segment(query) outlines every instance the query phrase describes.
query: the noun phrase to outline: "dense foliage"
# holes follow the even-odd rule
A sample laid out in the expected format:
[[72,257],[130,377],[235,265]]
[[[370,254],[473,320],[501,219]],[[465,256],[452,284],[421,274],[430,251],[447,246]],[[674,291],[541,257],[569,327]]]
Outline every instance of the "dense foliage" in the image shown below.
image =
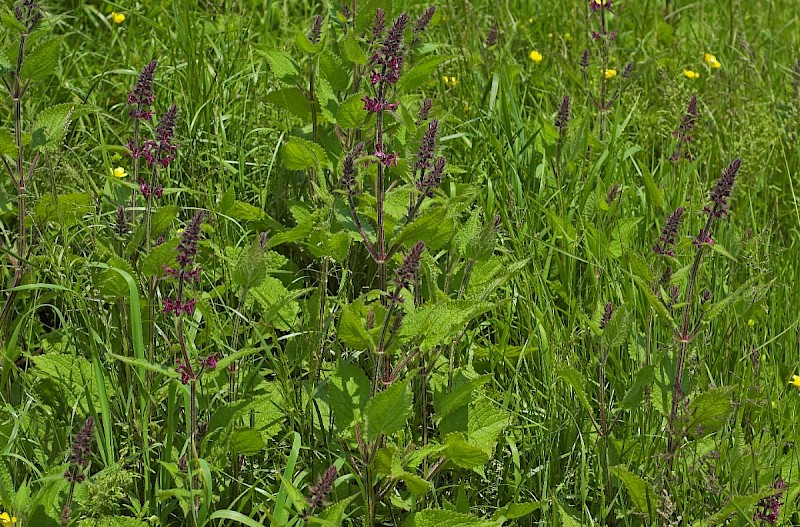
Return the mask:
[[325,2],[156,0],[126,5],[109,2],[19,0],[2,5],[0,242],[3,284],[0,300],[0,526],[85,527],[316,525],[495,526],[504,525],[794,525],[800,523],[800,361],[798,337],[800,210],[795,193],[800,115],[800,14],[793,0],[714,0],[446,1],[432,6],[414,0]]

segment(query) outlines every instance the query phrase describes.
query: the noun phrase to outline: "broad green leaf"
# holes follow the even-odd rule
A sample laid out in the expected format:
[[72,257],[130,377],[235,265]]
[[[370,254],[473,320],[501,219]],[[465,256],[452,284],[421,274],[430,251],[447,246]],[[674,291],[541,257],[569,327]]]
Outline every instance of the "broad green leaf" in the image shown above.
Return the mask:
[[324,150],[318,145],[309,141],[295,137],[291,137],[283,146],[283,162],[286,169],[291,170],[306,170],[311,168],[330,167],[330,162],[327,158]]
[[264,50],[258,50],[260,54],[266,58],[272,72],[280,79],[289,82],[294,82],[299,75],[298,69],[291,55],[279,49],[272,48]]
[[243,251],[238,260],[232,274],[232,278],[237,285],[248,290],[261,284],[265,279],[267,275],[267,262],[262,248],[257,238],[247,249]]
[[696,436],[702,436],[719,430],[728,420],[732,411],[732,405],[731,398],[733,389],[729,387],[723,388],[714,388],[695,397],[690,406],[689,423],[687,427],[689,435]]
[[733,515],[737,513],[741,513],[748,520],[752,515],[754,507],[763,499],[773,494],[773,492],[762,492],[764,493],[744,496],[736,496],[730,499],[724,507],[712,515],[703,520],[696,521],[692,523],[692,527],[713,527],[721,525],[726,525],[726,520]]
[[630,472],[624,466],[618,465],[609,468],[610,473],[621,481],[627,490],[633,504],[641,513],[650,515],[654,513],[658,505],[653,488],[650,484],[640,477]]
[[31,142],[31,148],[36,149],[43,146],[52,144],[56,146],[62,141],[69,125],[75,105],[69,103],[52,106],[44,109],[37,115],[33,127]]
[[54,224],[63,228],[67,228],[72,227],[82,222],[84,217],[92,211],[94,207],[92,200],[92,195],[87,193],[73,193],[54,196],[49,193],[42,197],[34,207],[32,213],[33,219],[40,224]]
[[367,312],[363,298],[361,298],[343,308],[338,327],[338,336],[340,341],[346,346],[351,349],[358,350],[372,350],[375,346],[372,337],[367,330],[365,326]]
[[311,116],[311,103],[303,92],[298,87],[289,87],[275,90],[270,92],[264,96],[265,100],[279,108],[283,109],[303,120],[308,120]]
[[660,209],[662,205],[664,195],[662,190],[658,187],[653,178],[651,173],[645,168],[642,171],[642,177],[643,177],[648,198],[650,202],[656,209]]
[[93,525],[96,527],[149,527],[146,522],[127,516],[103,516]]
[[623,307],[614,311],[608,324],[603,331],[602,338],[602,343],[606,350],[610,350],[625,343],[628,337],[629,324],[626,310]]
[[[103,269],[95,274],[93,281],[95,286],[101,295],[114,299],[123,298],[127,298],[130,293],[128,282],[116,271],[112,269]],[[135,273],[128,260],[115,256],[106,262],[109,266],[121,269],[130,275],[135,277]]]
[[163,233],[170,227],[177,217],[181,210],[180,206],[172,205],[166,205],[158,208],[152,216],[151,221],[151,236],[155,239]]
[[171,266],[175,265],[176,258],[177,254],[176,250],[179,240],[177,237],[151,249],[142,261],[141,266],[141,271],[143,275],[149,277],[160,276],[165,273],[164,266]]
[[483,466],[489,461],[489,454],[481,448],[471,444],[467,440],[462,434],[458,433],[448,434],[444,441],[445,449],[443,453],[447,459],[457,466],[463,468],[470,469]]
[[408,472],[403,472],[398,478],[405,483],[406,487],[414,496],[418,497],[426,494],[432,489],[430,482],[419,476]]
[[359,367],[344,361],[339,361],[337,367],[328,379],[327,393],[329,405],[333,414],[336,427],[341,433],[349,428],[353,422],[360,419],[370,397],[370,381]]
[[440,396],[435,398],[434,404],[436,411],[436,417],[442,419],[457,409],[468,404],[472,401],[472,391],[486,383],[492,379],[492,374],[486,374],[470,380],[456,387],[449,393],[441,392]]
[[383,435],[391,435],[402,429],[410,416],[412,407],[412,397],[408,381],[396,383],[387,389],[379,393],[368,402],[365,409],[366,427],[366,439],[371,442]]
[[350,68],[345,65],[340,58],[326,49],[319,57],[320,73],[328,82],[333,90],[340,92],[347,90],[352,76]]
[[404,523],[404,527],[499,527],[503,522],[486,520],[468,514],[464,514],[449,510],[439,509],[427,509],[415,513]]
[[673,318],[664,304],[660,299],[655,296],[650,285],[645,282],[639,277],[631,274],[630,276],[642,292],[650,305],[662,320],[670,329],[674,329],[677,327]]
[[398,82],[398,88],[402,91],[410,91],[417,88],[427,81],[435,78],[434,73],[440,65],[450,60],[452,57],[444,55],[434,55],[422,59],[409,69],[403,73]]
[[4,155],[8,155],[16,158],[18,152],[18,148],[15,142],[15,140],[10,131],[4,128],[0,128],[0,154]]
[[297,322],[300,309],[295,298],[303,293],[302,291],[290,291],[286,289],[280,280],[270,276],[266,276],[263,282],[258,286],[251,289],[247,304],[251,303],[250,298],[254,299],[262,308],[261,315],[264,321],[271,323],[277,328],[284,331],[291,331]]
[[301,512],[307,510],[308,504],[302,492],[286,477],[280,474],[278,476],[281,482],[281,488],[285,491],[287,496],[294,506],[297,512]]
[[337,124],[344,129],[357,129],[363,127],[369,113],[364,109],[363,93],[358,93],[350,96],[342,102],[337,111],[336,118]]
[[54,73],[58,64],[59,56],[59,47],[64,37],[60,36],[42,42],[26,55],[20,73],[21,77],[35,82],[42,81]]
[[343,38],[342,45],[346,59],[356,64],[361,65],[366,64],[367,60],[367,57],[360,45],[355,39],[354,34],[351,32]]
[[407,339],[421,339],[419,346],[425,352],[437,346],[447,343],[461,334],[472,320],[494,308],[494,303],[459,300],[450,300],[426,305],[406,316],[400,335]]
[[340,527],[343,521],[345,511],[349,505],[355,498],[357,496],[350,496],[350,497],[340,500],[329,506],[316,516],[309,518],[309,523],[312,524],[322,525],[326,527]]
[[259,431],[253,428],[238,428],[233,431],[230,441],[230,449],[231,453],[241,455],[250,455],[259,453],[264,449],[265,443]]
[[467,436],[469,443],[484,450],[490,457],[494,452],[498,438],[505,428],[509,425],[510,419],[508,412],[486,398],[481,398],[474,402],[469,410],[468,419],[468,432]]
[[521,518],[530,514],[541,508],[543,504],[539,501],[531,501],[533,502],[511,503],[498,510],[491,518],[495,520],[513,520]]
[[648,365],[639,370],[634,377],[633,381],[626,393],[621,403],[621,407],[626,410],[633,410],[640,407],[644,398],[644,390],[645,386],[653,384],[655,376],[654,371],[654,366]]

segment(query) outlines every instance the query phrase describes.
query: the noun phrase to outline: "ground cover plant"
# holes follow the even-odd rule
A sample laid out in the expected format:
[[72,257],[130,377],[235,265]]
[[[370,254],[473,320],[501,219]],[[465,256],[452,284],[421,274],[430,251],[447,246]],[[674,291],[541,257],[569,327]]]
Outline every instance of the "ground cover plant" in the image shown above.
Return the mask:
[[242,526],[771,525],[800,525],[800,354],[798,350],[800,209],[795,191],[800,119],[800,9],[793,0],[742,0],[384,1],[157,0],[141,2],[19,0],[2,4],[0,135],[2,287],[0,307],[0,526]]

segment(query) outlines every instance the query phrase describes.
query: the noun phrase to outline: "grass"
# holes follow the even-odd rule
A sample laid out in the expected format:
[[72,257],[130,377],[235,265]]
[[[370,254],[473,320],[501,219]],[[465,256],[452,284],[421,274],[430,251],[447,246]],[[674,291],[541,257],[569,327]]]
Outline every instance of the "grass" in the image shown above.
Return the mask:
[[[69,525],[295,525],[308,521],[343,525],[487,525],[492,518],[512,525],[762,525],[754,514],[784,480],[778,525],[800,524],[798,392],[799,209],[795,175],[800,167],[800,14],[793,0],[613,1],[613,11],[591,11],[584,2],[446,0],[413,50],[402,74],[431,56],[448,57],[397,99],[408,112],[385,126],[401,166],[386,169],[396,183],[386,209],[391,228],[414,196],[407,169],[425,126],[414,123],[416,111],[426,96],[435,101],[432,113],[440,121],[439,150],[448,168],[435,196],[414,224],[418,230],[388,230],[391,241],[405,235],[402,250],[389,262],[389,286],[380,289],[377,264],[363,245],[340,185],[343,158],[359,139],[369,142],[376,120],[336,128],[319,106],[320,115],[288,110],[268,95],[284,87],[300,86],[305,91],[309,73],[331,80],[342,72],[344,88],[332,88],[337,112],[348,94],[362,94],[349,83],[353,67],[345,60],[340,6],[330,2],[231,0],[217,4],[199,1],[144,1],[141,5],[76,0],[45,3],[45,26],[31,35],[31,48],[41,47],[47,33],[64,37],[48,74],[31,82],[22,104],[22,125],[26,134],[36,129],[35,117],[68,102],[71,122],[64,137],[45,147],[27,190],[29,253],[20,256],[17,192],[9,177],[0,194],[4,300],[15,293],[0,327],[0,505],[26,526],[59,525],[71,484],[61,474],[75,469],[70,450],[87,417],[94,417],[94,438],[85,480],[75,484]],[[144,200],[128,211],[132,224],[124,237],[114,234],[117,207],[127,205],[139,182],[110,176],[119,165],[132,172],[125,144],[132,132],[126,99],[140,71],[154,57],[157,120],[171,102],[180,108],[177,160],[158,173],[165,191],[153,212],[158,234],[165,234],[165,245],[148,250],[137,223],[147,214]],[[206,211],[197,261],[204,268],[198,285],[187,286],[197,297],[197,310],[190,317],[162,315],[163,299],[175,296],[178,282],[155,279],[196,210]],[[730,214],[713,227],[714,246],[698,249],[692,242],[706,221],[703,211],[718,177],[735,157],[744,160],[730,200]],[[680,415],[671,416],[675,366],[681,347],[668,319],[681,320],[685,308],[701,322],[687,350]],[[403,289],[404,304],[391,311],[378,289],[390,294],[395,268],[420,239],[427,244],[416,283]],[[354,32],[366,31],[378,6],[385,4],[389,23],[402,11],[415,19],[427,5],[416,1],[360,1]],[[378,224],[372,190],[376,163],[359,168],[355,209],[372,236]],[[686,207],[673,258],[657,258],[652,249],[670,212]],[[671,161],[678,142],[675,135],[692,93],[699,99],[689,157]],[[295,137],[318,143],[324,155],[302,169],[287,169],[287,147]],[[195,361],[216,354],[220,362],[182,385],[176,374],[181,342]],[[334,67],[301,48],[315,15],[325,17],[322,35]],[[4,99],[0,151],[14,161],[12,101]],[[305,500],[330,466],[337,466],[335,484],[324,493],[325,506],[311,507]],[[571,96],[570,120],[565,131],[552,124],[564,95]],[[292,57],[298,76],[282,76],[272,52]],[[694,255],[703,250],[695,295],[686,298]],[[381,385],[378,348],[399,377]],[[476,249],[495,215],[500,218],[496,239],[493,230],[488,252]],[[4,22],[5,49],[15,50],[19,31]],[[673,280],[659,286],[658,279],[667,263],[674,268]],[[601,13],[615,38],[591,38],[601,30]],[[16,284],[14,262],[24,261],[25,279]],[[608,325],[600,324],[606,303],[616,312]],[[680,296],[671,306],[655,297],[668,298],[674,284]],[[703,59],[713,53],[722,67],[714,69]],[[127,16],[121,25],[108,16],[114,10]],[[487,46],[493,24],[498,28],[497,43]],[[590,67],[582,69],[581,54],[589,49]],[[615,101],[601,114],[595,101]],[[187,418],[196,400],[198,424]],[[701,305],[699,294],[708,289],[711,301]],[[363,393],[362,378],[378,387]]]

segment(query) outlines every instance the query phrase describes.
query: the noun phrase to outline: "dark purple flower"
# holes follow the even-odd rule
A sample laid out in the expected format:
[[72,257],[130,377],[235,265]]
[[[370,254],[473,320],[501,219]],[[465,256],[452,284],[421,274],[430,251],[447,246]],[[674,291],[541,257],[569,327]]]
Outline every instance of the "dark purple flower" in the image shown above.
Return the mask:
[[133,91],[128,93],[128,99],[127,103],[130,107],[129,114],[133,119],[150,121],[154,113],[149,109],[154,104],[155,96],[153,89],[153,83],[154,73],[157,66],[157,60],[152,60],[148,65],[143,68],[136,81]]
[[413,32],[416,34],[423,32],[427,27],[430,23],[434,15],[436,10],[435,6],[428,6],[419,17],[416,22]]
[[435,189],[439,187],[443,174],[444,169],[446,165],[446,159],[442,156],[440,156],[434,161],[432,170],[424,178],[417,181],[417,188],[424,193],[426,197],[433,197]]
[[201,358],[199,362],[201,366],[205,369],[215,369],[217,366],[218,358],[217,353],[213,353],[205,358]]
[[675,243],[680,227],[682,217],[685,210],[683,207],[679,207],[668,217],[662,230],[658,241],[653,248],[653,252],[662,255],[675,256],[674,252],[671,248]]
[[433,160],[435,154],[439,129],[439,121],[433,118],[430,122],[420,142],[417,154],[417,158],[415,164],[415,169],[421,172],[420,177],[424,176],[425,171],[429,169]]
[[562,99],[559,108],[555,121],[555,125],[559,130],[562,134],[566,131],[570,116],[571,100],[569,95],[565,95]]
[[364,109],[367,111],[376,113],[386,111],[393,111],[397,109],[398,105],[397,103],[390,103],[384,100],[383,101],[376,98],[366,96],[361,99],[365,104]]
[[492,25],[486,38],[485,45],[486,48],[490,48],[497,44],[498,38],[498,27],[496,19]]
[[385,29],[386,20],[385,19],[385,12],[382,8],[378,8],[371,28],[372,40],[374,42],[378,41],[382,36]]
[[364,147],[364,143],[359,143],[356,147],[345,156],[343,163],[343,172],[340,180],[343,187],[352,195],[354,195],[356,191],[355,186],[356,180],[355,171],[355,160],[357,156],[359,156]]
[[312,44],[317,44],[320,39],[323,21],[323,17],[321,15],[317,15],[314,20],[309,35],[309,39]]
[[309,494],[307,501],[310,506],[315,509],[321,507],[325,504],[328,495],[329,495],[333,488],[337,473],[337,469],[334,465],[327,469],[325,473],[321,475],[316,484],[309,489]]
[[580,62],[580,66],[583,71],[587,70],[590,64],[590,59],[589,50],[585,48],[582,54]]
[[600,329],[605,329],[610,321],[613,314],[613,303],[609,302],[605,304],[603,314],[600,323]]
[[729,209],[728,199],[731,195],[735,180],[742,163],[741,158],[735,158],[726,169],[724,169],[721,176],[710,193],[709,198],[712,202],[714,207],[708,206],[703,210],[711,216],[719,218],[728,215],[728,207]]
[[432,99],[426,98],[423,102],[418,113],[418,120],[417,124],[420,124],[428,119],[430,112],[432,108]]
[[378,160],[383,165],[388,167],[397,165],[397,153],[384,153],[382,144],[377,144],[375,150],[374,155]]
[[783,504],[781,500],[784,492],[787,487],[784,481],[779,477],[772,486],[772,490],[777,491],[772,495],[761,499],[756,506],[756,511],[753,517],[753,521],[764,521],[774,525],[776,524],[780,513],[780,509]]
[[698,247],[702,246],[706,244],[711,246],[715,245],[712,237],[713,233],[709,230],[701,229],[698,234],[693,240],[693,244]]
[[91,451],[94,438],[93,432],[94,426],[94,418],[90,416],[86,420],[82,428],[74,438],[71,449],[69,463],[74,466],[85,467],[88,463],[88,456]]
[[412,281],[414,280],[420,265],[421,259],[425,246],[424,242],[421,241],[416,243],[404,258],[402,263],[397,270],[397,275],[394,281],[398,289],[409,288]]
[[117,210],[115,227],[115,231],[118,236],[124,236],[129,232],[129,228],[127,215],[124,206],[120,205]]
[[190,381],[193,376],[193,372],[188,364],[185,364],[182,359],[178,358],[176,361],[176,367],[175,371],[181,374],[181,380],[182,384],[186,385]]
[[[696,123],[698,113],[697,104],[698,100],[696,95],[692,95],[687,107],[686,111],[677,129],[671,134],[680,141],[677,148],[670,160],[675,161],[680,159],[682,150],[684,145],[692,142],[692,132]],[[690,155],[687,150],[686,157]]]

